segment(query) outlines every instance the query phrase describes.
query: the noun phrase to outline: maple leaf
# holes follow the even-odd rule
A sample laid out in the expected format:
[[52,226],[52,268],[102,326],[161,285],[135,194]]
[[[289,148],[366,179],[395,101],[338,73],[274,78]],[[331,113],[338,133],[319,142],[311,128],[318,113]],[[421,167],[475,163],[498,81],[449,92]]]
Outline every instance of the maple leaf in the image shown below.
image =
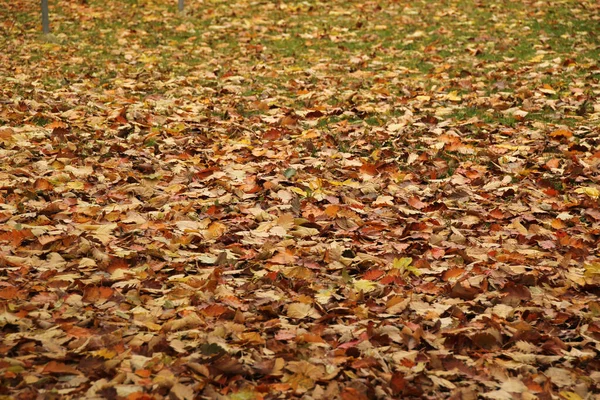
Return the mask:
[[287,315],[291,318],[299,319],[303,319],[308,317],[313,318],[319,318],[320,316],[317,310],[313,308],[310,304],[302,303],[293,303],[288,305],[287,310]]

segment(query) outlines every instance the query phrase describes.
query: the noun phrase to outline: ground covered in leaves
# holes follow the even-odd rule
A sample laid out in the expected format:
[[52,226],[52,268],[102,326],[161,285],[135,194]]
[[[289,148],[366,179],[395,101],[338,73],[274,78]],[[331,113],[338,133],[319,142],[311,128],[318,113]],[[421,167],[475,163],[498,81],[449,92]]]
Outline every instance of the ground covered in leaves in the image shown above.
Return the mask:
[[392,398],[591,399],[600,393],[600,170],[600,5],[594,0],[562,1],[352,1],[189,1],[184,15],[178,14],[175,1],[50,1],[52,35],[40,35],[39,2],[0,0],[0,394],[1,398],[238,399],[387,399]]

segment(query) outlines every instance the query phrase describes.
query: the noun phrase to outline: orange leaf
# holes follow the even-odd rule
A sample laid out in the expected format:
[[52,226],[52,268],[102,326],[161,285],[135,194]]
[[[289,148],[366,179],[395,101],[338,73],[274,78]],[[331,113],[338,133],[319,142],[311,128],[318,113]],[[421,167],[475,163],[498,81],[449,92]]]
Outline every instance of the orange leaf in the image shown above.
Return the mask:
[[14,299],[19,293],[19,291],[17,287],[11,286],[9,286],[2,289],[0,289],[0,299],[9,300]]
[[264,344],[265,342],[264,338],[263,338],[259,332],[244,332],[239,335],[241,341],[246,343],[255,344]]
[[276,129],[271,129],[263,133],[263,138],[267,140],[276,140],[280,138],[282,133],[280,130]]
[[570,131],[566,129],[558,129],[549,134],[553,138],[567,138],[567,139],[573,136],[573,133]]
[[461,275],[465,272],[465,270],[461,268],[451,268],[453,269],[446,270],[442,275],[442,279],[447,282],[452,279],[457,277]]
[[479,171],[471,169],[470,169],[465,172],[466,177],[470,179],[476,179],[480,177],[481,175],[481,173]]
[[497,219],[499,220],[504,218],[504,213],[499,209],[493,209],[489,214],[489,216],[495,219]]
[[201,180],[205,179],[211,176],[214,172],[219,170],[219,169],[215,167],[211,167],[200,171],[195,174],[196,177]]
[[228,311],[229,311],[229,308],[219,304],[212,304],[205,308],[200,311],[207,316],[212,317],[217,317],[223,314]]
[[365,394],[364,394],[353,388],[349,387],[346,387],[340,394],[341,399],[344,400],[366,400],[368,399]]
[[558,158],[555,158],[548,160],[545,165],[550,169],[558,168],[560,164],[560,160]]
[[328,216],[332,218],[334,218],[336,217],[339,210],[340,210],[340,206],[336,205],[330,205],[325,208],[324,213]]
[[543,392],[543,388],[537,383],[531,380],[527,380],[525,383],[530,392],[539,393]]
[[65,123],[61,121],[53,121],[45,126],[45,128],[49,129],[62,128],[68,128],[68,125]]
[[11,246],[16,247],[20,246],[23,240],[35,237],[30,230],[23,229],[21,230],[13,230],[5,232],[0,235],[0,241],[10,241]]
[[370,270],[366,272],[363,276],[363,279],[368,280],[374,281],[380,278],[384,273],[384,271],[375,269],[376,270]]
[[269,259],[269,262],[276,264],[281,264],[283,265],[292,264],[296,261],[297,257],[297,256],[294,255],[293,251],[289,249],[285,249]]
[[235,308],[240,308],[244,307],[244,303],[241,300],[234,296],[225,296],[220,300],[225,304]]
[[117,257],[111,257],[110,263],[109,264],[107,268],[107,272],[111,273],[111,274],[118,269],[128,269],[129,265],[125,259]]
[[136,371],[135,370],[135,374],[143,378],[148,378],[151,374],[152,373],[150,370],[146,369],[141,369]]
[[203,232],[203,235],[207,240],[216,239],[223,235],[226,232],[227,228],[225,225],[217,221],[213,221],[209,226],[207,230]]
[[72,326],[68,328],[63,328],[67,334],[76,337],[76,338],[89,337],[93,335],[92,331],[86,328],[76,326]]
[[565,226],[565,224],[562,220],[558,219],[554,219],[553,221],[552,219],[551,226],[555,229],[563,229]]
[[0,129],[0,139],[7,140],[11,140],[14,133],[13,129],[9,128],[2,128],[4,129]]
[[385,284],[384,285],[390,284],[397,281],[396,276],[388,274],[378,282],[381,284]]
[[298,341],[302,341],[308,343],[322,343],[326,342],[321,338],[321,336],[314,334],[306,333],[296,337],[297,342]]
[[132,392],[134,393],[130,393],[126,398],[126,400],[151,400],[155,399],[155,397],[146,393],[140,392]]
[[367,163],[363,163],[360,169],[360,172],[367,175],[374,176],[377,174],[377,169],[375,165]]
[[42,373],[45,374],[53,374],[51,373],[60,374],[81,374],[78,370],[71,366],[61,363],[55,361],[51,361],[43,368]]
[[48,191],[53,189],[53,185],[46,179],[42,178],[38,178],[34,183],[34,189],[40,191]]
[[281,126],[289,126],[294,125],[297,123],[297,119],[293,117],[289,116],[284,116],[279,122]]
[[355,360],[352,364],[352,368],[356,369],[360,369],[373,367],[378,365],[379,364],[377,360],[375,358],[371,357],[364,357],[366,358],[362,358]]
[[84,294],[82,300],[88,302],[92,303],[100,301],[100,300],[105,301],[111,297],[115,290],[109,287],[105,287],[89,286],[84,289]]
[[402,302],[407,298],[403,297],[405,296],[395,295],[388,300],[386,304],[386,308],[390,308],[397,304],[401,303]]
[[407,202],[408,204],[417,209],[421,209],[426,207],[428,205],[427,204],[423,202],[415,196],[412,197],[407,200]]
[[432,255],[434,259],[438,259],[444,256],[445,254],[445,250],[441,248],[432,248],[431,251]]

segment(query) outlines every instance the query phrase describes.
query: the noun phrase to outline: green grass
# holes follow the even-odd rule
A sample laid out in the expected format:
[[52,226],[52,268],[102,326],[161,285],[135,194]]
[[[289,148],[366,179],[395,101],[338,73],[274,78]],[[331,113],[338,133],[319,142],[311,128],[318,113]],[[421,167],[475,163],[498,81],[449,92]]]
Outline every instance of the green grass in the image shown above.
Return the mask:
[[[39,77],[43,90],[53,91],[72,84],[93,81],[93,91],[117,90],[124,80],[159,74],[162,80],[193,75],[198,70],[212,69],[219,78],[230,71],[245,78],[241,98],[259,97],[269,87],[291,100],[286,106],[302,108],[315,103],[297,100],[297,90],[315,88],[326,79],[333,90],[321,102],[347,109],[353,106],[340,99],[343,92],[368,90],[388,72],[396,73],[398,84],[386,77],[391,96],[404,96],[407,87],[421,95],[442,91],[467,95],[472,89],[461,87],[466,78],[479,85],[485,96],[501,91],[513,92],[526,78],[532,90],[547,83],[558,91],[549,100],[560,100],[575,82],[590,82],[599,77],[590,66],[599,58],[597,22],[586,16],[584,7],[573,1],[558,2],[544,7],[512,1],[499,4],[469,0],[448,0],[443,8],[423,1],[410,5],[392,2],[379,5],[338,1],[314,4],[310,2],[258,3],[253,7],[234,6],[222,1],[210,1],[205,4],[189,4],[185,16],[179,15],[172,3],[160,1],[145,3],[128,0],[111,9],[98,0],[89,0],[85,9],[56,3],[52,8],[52,41],[43,41],[36,31],[38,23],[33,5],[11,15],[19,29],[26,32],[27,56],[24,60],[25,66],[48,65],[48,72]],[[487,123],[497,123],[511,127],[536,121],[574,125],[579,121],[566,110],[562,115],[544,110],[532,112],[521,121],[498,112],[489,113],[486,108],[464,102],[457,106],[451,117],[458,121],[475,116]],[[160,93],[165,89],[153,78],[142,88],[130,92],[134,99]],[[368,126],[383,126],[396,115],[392,112],[361,118]],[[555,72],[546,64],[555,59],[570,60],[568,66]],[[220,88],[219,80],[197,78],[194,82],[207,88]],[[250,106],[238,105],[236,109],[245,117],[256,115]],[[253,71],[245,67],[251,63],[269,65],[268,69]],[[315,65],[326,65],[324,72],[314,73]],[[494,84],[501,79],[506,87],[499,90]],[[300,86],[289,85],[291,81],[303,81]],[[319,120],[320,127],[334,123]]]

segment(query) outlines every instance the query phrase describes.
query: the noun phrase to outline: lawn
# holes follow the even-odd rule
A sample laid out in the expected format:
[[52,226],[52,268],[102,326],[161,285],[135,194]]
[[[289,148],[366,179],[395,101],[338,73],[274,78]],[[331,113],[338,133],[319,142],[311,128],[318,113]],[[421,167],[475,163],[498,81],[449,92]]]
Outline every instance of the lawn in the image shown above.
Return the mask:
[[189,0],[180,14],[175,0],[50,0],[51,35],[42,35],[39,1],[0,1],[0,399],[305,399],[594,399],[600,393],[600,4],[595,0],[534,1],[530,0],[243,1]]

